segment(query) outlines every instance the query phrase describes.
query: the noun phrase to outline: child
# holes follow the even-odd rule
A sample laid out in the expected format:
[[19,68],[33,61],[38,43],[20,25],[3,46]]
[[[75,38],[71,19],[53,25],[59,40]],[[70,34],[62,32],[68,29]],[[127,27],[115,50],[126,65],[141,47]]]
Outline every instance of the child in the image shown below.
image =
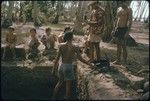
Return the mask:
[[58,42],[61,43],[65,41],[63,39],[64,33],[71,31],[71,28],[68,26],[66,26],[62,34],[61,32],[60,35],[58,37]]
[[84,53],[89,57],[90,57],[89,50],[90,50],[89,47],[90,49],[89,44],[88,37],[89,36],[85,35],[83,40],[84,40],[83,44],[84,42]]
[[4,60],[5,60],[5,56],[8,48],[10,48],[11,52],[12,50],[13,60],[17,59],[16,58],[15,47],[16,46],[17,38],[16,34],[14,33],[15,29],[13,27],[9,27],[8,29],[8,33],[6,35],[6,40],[5,38],[6,42],[6,47],[4,48],[3,59]]
[[51,35],[51,28],[46,28],[45,33],[46,31],[46,35],[43,35],[42,39],[41,37],[41,41],[45,46],[45,50],[54,49],[55,45],[56,38],[55,37],[52,33]]
[[66,99],[69,99],[70,98],[71,90],[71,86],[72,80],[75,80],[74,69],[72,68],[74,68],[73,64],[74,60],[75,57],[73,56],[77,56],[79,60],[88,65],[92,67],[93,67],[93,65],[89,63],[81,57],[79,50],[79,48],[72,44],[73,36],[73,32],[67,32],[66,34],[65,32],[64,39],[65,43],[63,43],[60,45],[58,53],[55,61],[54,66],[52,73],[54,73],[55,69],[57,69],[58,63],[60,57],[62,58],[62,62],[58,70],[58,74],[59,80],[54,90],[53,96],[53,100],[54,99],[59,89],[65,80],[66,84]]
[[28,58],[30,59],[36,57],[37,57],[38,52],[39,52],[38,48],[40,44],[40,43],[37,38],[36,36],[37,32],[36,34],[36,29],[34,28],[33,27],[30,31],[31,41],[29,43],[29,57]]

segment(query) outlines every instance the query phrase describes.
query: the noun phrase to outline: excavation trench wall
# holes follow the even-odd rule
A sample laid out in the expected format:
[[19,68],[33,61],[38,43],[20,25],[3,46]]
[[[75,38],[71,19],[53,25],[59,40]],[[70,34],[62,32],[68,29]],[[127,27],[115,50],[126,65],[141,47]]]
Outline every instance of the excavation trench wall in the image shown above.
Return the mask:
[[[1,71],[2,71],[1,76],[2,97],[5,99],[32,99],[36,99],[47,100],[51,98],[53,90],[56,84],[58,79],[57,77],[52,75],[51,72],[52,65],[44,63],[46,65],[40,64],[36,64],[39,66],[33,66],[35,67],[31,69],[27,69],[28,67],[7,66],[2,66]],[[122,89],[114,83],[114,81],[110,75],[106,73],[100,73],[97,71],[93,71],[86,65],[80,62],[78,62],[78,66],[76,74],[77,79],[76,80],[73,84],[73,90],[72,95],[73,99],[90,100],[107,100],[112,99],[116,100],[121,99],[121,100],[126,99],[136,99],[137,97],[137,93],[131,90],[126,90]],[[63,97],[65,93],[65,84],[64,84],[60,92],[60,94],[58,94],[58,99],[63,99]]]
[[83,64],[84,63],[78,62],[77,77],[78,85],[78,99],[89,100],[108,100],[112,99],[116,100],[121,99],[119,100],[130,99],[137,99],[138,97],[138,96],[136,92],[132,90],[126,90],[122,89],[114,83],[114,81],[110,75],[106,73],[101,73],[97,71],[92,71],[88,66]]

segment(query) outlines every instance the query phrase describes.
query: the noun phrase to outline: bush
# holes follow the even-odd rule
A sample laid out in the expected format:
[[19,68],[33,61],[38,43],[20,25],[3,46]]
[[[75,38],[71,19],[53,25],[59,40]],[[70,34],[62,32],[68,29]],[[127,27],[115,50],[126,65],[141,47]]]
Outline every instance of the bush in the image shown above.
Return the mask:
[[40,20],[41,19],[37,17],[36,21],[34,22],[34,26],[38,27],[43,25],[42,24]]
[[7,27],[12,26],[12,20],[7,18],[8,19],[3,19],[5,20],[1,21],[1,27],[4,28],[9,28]]

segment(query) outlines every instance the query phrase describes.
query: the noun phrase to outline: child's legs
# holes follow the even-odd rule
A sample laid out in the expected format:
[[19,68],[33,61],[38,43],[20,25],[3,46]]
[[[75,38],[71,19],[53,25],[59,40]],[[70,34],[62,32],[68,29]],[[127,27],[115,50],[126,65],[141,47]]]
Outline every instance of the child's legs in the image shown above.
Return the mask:
[[62,85],[64,81],[63,79],[60,79],[56,85],[54,89],[53,97],[51,98],[55,98],[55,97]]
[[66,83],[66,94],[65,99],[69,99],[71,95],[71,85],[72,81],[71,80],[67,80]]
[[3,57],[1,58],[5,59],[7,49],[10,47],[7,46],[5,47],[4,48]]
[[101,43],[97,42],[95,43],[94,43],[96,51],[96,56],[98,61],[100,58],[100,49],[99,44]]
[[71,94],[71,84],[74,79],[75,81],[74,67],[72,64],[64,64],[63,67],[64,65],[63,71],[64,75],[64,79],[66,82],[66,94],[65,99],[69,99]]
[[125,63],[127,60],[127,48],[125,43],[125,39],[122,45],[123,55],[123,59]]
[[121,49],[121,44],[117,43],[117,61],[120,61],[121,59],[121,53],[122,47]]
[[16,53],[14,45],[13,47],[12,45],[11,49],[13,56],[13,58],[16,58]]
[[93,60],[94,58],[94,47],[93,42],[90,42],[90,60]]

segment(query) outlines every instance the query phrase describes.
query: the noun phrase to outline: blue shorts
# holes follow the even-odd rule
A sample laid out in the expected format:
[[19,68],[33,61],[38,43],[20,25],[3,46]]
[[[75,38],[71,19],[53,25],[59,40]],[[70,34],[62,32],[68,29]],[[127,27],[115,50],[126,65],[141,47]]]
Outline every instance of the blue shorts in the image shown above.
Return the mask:
[[61,64],[58,70],[58,77],[61,79],[66,80],[64,81],[69,80],[75,80],[74,67],[72,64]]

